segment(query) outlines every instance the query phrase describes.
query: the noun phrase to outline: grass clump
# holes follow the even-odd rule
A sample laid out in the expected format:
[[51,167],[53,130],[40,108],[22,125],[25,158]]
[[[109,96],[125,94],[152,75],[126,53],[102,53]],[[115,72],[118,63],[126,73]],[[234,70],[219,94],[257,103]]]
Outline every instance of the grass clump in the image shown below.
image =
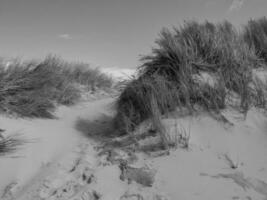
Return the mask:
[[[81,94],[80,86],[91,87],[92,82],[105,80],[110,83],[111,82],[111,78],[94,69],[89,68],[82,70],[78,64],[64,62],[64,61],[52,56],[49,56],[40,62],[30,61],[32,62],[21,62],[17,61],[12,63],[8,67],[0,66],[0,111],[11,114],[15,114],[22,117],[38,117],[53,118],[53,112],[57,104],[70,105],[74,104],[80,98]],[[93,76],[97,74],[99,76]],[[103,87],[101,85],[97,87]]]
[[[186,109],[192,112],[199,110],[203,110],[218,113],[229,104],[242,112],[246,113],[250,107],[255,105],[255,102],[264,102],[261,97],[257,98],[265,92],[258,87],[256,88],[253,80],[252,71],[262,65],[262,61],[258,56],[257,51],[247,43],[243,33],[238,31],[233,25],[226,21],[222,23],[216,24],[208,22],[200,23],[193,21],[187,21],[183,26],[170,30],[166,28],[162,30],[150,55],[145,56],[141,59],[143,63],[139,68],[137,77],[127,84],[117,101],[117,114],[114,120],[116,127],[120,128],[120,133],[125,134],[129,133],[144,120],[151,119],[156,129],[164,136],[164,128],[161,124],[161,115],[177,108]],[[205,75],[212,77],[212,83],[206,80]]]
[[22,146],[25,142],[19,135],[14,135],[16,136],[11,136],[3,138],[0,138],[0,156],[2,155],[11,154],[9,153],[14,153],[18,148]]
[[114,81],[113,78],[102,72],[101,72],[99,68],[91,68],[88,64],[84,63],[69,63],[65,64],[69,66],[65,69],[65,73],[68,78],[72,81],[81,85],[86,86],[88,90],[90,90],[94,91],[98,88],[104,89],[108,89],[112,86]]
[[257,56],[261,59],[265,60],[266,63],[267,61],[267,18],[265,17],[262,18],[254,20],[252,18],[245,27],[244,30],[244,39],[249,46],[250,48],[255,49]]

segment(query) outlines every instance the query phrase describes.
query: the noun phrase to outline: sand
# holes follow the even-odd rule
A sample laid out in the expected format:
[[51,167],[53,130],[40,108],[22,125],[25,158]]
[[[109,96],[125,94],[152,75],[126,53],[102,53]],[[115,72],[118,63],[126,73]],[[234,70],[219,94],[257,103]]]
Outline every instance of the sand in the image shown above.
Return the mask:
[[[266,117],[257,110],[251,110],[248,114],[247,118],[243,121],[241,116],[231,111],[225,114],[235,125],[229,127],[221,124],[207,116],[202,115],[198,117],[189,117],[178,120],[179,123],[186,127],[190,126],[190,132],[189,149],[179,150],[173,151],[169,157],[161,157],[154,160],[154,166],[158,171],[159,187],[169,194],[171,199],[182,199],[186,200],[201,199],[267,199],[267,150]],[[174,119],[168,119],[164,122],[170,125]]]
[[3,192],[5,186],[11,183],[15,183],[22,186],[26,184],[30,181],[42,171],[42,168],[51,163],[54,163],[70,153],[86,139],[86,137],[74,127],[78,118],[85,118],[88,120],[94,120],[110,110],[109,104],[112,99],[104,99],[106,100],[101,100],[90,103],[85,103],[72,107],[60,106],[56,113],[57,119],[49,120],[51,119],[15,119],[2,116],[0,117],[1,125],[0,123],[1,128],[6,130],[7,134],[22,134],[22,137],[28,142],[14,154],[0,157],[0,191]]
[[[112,162],[104,155],[99,154],[99,142],[86,135],[86,130],[91,134],[99,132],[92,127],[91,122],[103,123],[103,120],[108,120],[113,113],[112,106],[114,99],[109,98],[90,102],[85,102],[73,107],[60,107],[56,113],[57,120],[44,120],[38,119],[30,120],[12,119],[1,116],[1,128],[8,130],[10,134],[20,132],[29,140],[34,142],[25,144],[23,149],[14,154],[0,158],[0,189],[3,199],[33,200],[44,199],[54,200],[65,199],[86,199],[119,200],[133,199],[157,200],[164,199],[175,200],[179,199],[188,200],[201,200],[214,199],[219,200],[230,199],[251,200],[263,200],[267,198],[267,117],[261,110],[251,109],[246,118],[232,110],[225,110],[224,115],[232,124],[219,122],[204,113],[194,116],[179,117],[174,113],[163,120],[167,130],[171,136],[178,134],[183,128],[189,137],[189,148],[178,147],[170,150],[170,154],[156,157],[140,152],[135,153],[137,160],[129,165],[134,169],[145,168],[155,171],[155,179],[151,187],[132,181],[122,180],[119,163]],[[77,128],[77,120],[88,122],[87,126]]]

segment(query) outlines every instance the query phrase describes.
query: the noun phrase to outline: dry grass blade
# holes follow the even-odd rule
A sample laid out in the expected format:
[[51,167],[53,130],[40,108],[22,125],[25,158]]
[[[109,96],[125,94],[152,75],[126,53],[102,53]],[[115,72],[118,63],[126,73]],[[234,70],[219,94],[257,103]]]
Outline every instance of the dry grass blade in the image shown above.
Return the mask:
[[0,155],[5,155],[11,153],[13,153],[21,147],[25,142],[26,141],[22,139],[20,135],[12,135],[14,136],[10,136],[3,138],[0,139]]

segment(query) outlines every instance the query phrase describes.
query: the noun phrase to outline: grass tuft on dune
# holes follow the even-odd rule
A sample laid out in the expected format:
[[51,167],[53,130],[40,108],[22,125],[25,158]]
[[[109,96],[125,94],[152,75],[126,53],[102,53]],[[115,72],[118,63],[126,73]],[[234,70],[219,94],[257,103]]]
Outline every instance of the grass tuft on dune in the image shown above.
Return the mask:
[[265,60],[266,63],[267,61],[267,18],[265,17],[264,17],[257,20],[253,20],[251,19],[245,27],[244,32],[244,38],[246,42],[249,46],[250,48],[254,48],[258,57],[261,59]]
[[26,142],[18,135],[12,135],[14,136],[9,136],[4,138],[0,138],[0,155],[2,155],[9,154],[14,152]]
[[56,104],[70,105],[75,103],[81,97],[81,87],[86,88],[90,91],[93,91],[99,88],[105,89],[111,87],[113,81],[112,78],[106,75],[97,69],[91,68],[87,65],[82,63],[69,63],[53,56],[49,56],[42,61],[38,62],[37,61],[23,62],[16,61],[7,66],[3,64],[0,67],[0,111],[11,115],[15,114],[21,117],[34,117],[53,118],[53,111],[55,108]]
[[253,71],[263,67],[266,63],[265,55],[267,39],[266,27],[267,23],[266,18],[250,21],[240,32],[228,21],[216,24],[207,21],[203,23],[199,23],[195,21],[186,21],[183,26],[176,27],[171,30],[164,28],[161,32],[151,53],[140,60],[144,63],[138,68],[138,76],[127,83],[116,103],[117,113],[114,119],[115,126],[120,130],[120,134],[128,134],[133,131],[142,122],[147,119],[151,119],[155,128],[164,135],[164,128],[161,124],[161,115],[178,108],[179,109],[186,109],[191,112],[202,110],[219,114],[222,109],[231,106],[245,114],[253,106],[265,108],[266,90],[266,84],[253,77]]

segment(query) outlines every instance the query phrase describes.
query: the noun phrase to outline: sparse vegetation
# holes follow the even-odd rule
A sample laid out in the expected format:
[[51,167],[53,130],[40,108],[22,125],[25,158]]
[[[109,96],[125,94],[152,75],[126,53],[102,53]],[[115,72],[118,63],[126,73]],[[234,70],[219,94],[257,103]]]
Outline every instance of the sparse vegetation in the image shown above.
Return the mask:
[[0,67],[0,111],[10,114],[15,114],[22,117],[38,117],[53,118],[53,112],[56,104],[70,105],[75,103],[81,96],[81,86],[93,91],[94,91],[98,88],[109,88],[112,84],[112,79],[106,75],[102,73],[97,69],[93,69],[85,64],[79,63],[68,63],[58,58],[49,55],[47,58],[39,62],[34,61],[26,62],[13,61],[7,68],[3,63]]
[[253,20],[251,19],[245,27],[244,36],[244,38],[246,42],[249,46],[250,48],[255,49],[257,56],[261,59],[265,60],[266,63],[267,61],[267,18],[265,17],[262,18],[257,20]]
[[[157,130],[162,136],[162,141],[166,140],[164,127],[161,122],[161,115],[178,108],[183,109],[185,108],[191,112],[202,110],[214,113],[218,113],[227,106],[231,106],[246,114],[251,106],[265,107],[265,99],[266,87],[262,87],[259,83],[253,79],[253,70],[260,68],[264,65],[265,52],[267,40],[266,33],[266,18],[251,21],[246,25],[242,31],[238,31],[232,24],[226,21],[222,23],[216,24],[208,22],[200,23],[193,21],[186,21],[183,26],[171,30],[164,28],[156,41],[157,46],[153,48],[151,54],[142,58],[143,65],[138,68],[138,77],[129,82],[122,92],[117,101],[117,114],[114,120],[115,126],[120,130],[120,134],[127,134],[133,131],[140,123],[149,118],[152,119],[154,125]],[[205,75],[211,77],[213,81],[206,81]],[[257,41],[261,41],[260,46]],[[257,29],[252,28],[255,25]]]
[[231,169],[237,169],[238,168],[240,163],[237,161],[239,160],[235,161],[227,154],[224,154],[225,161],[226,161]]
[[178,132],[178,144],[180,144],[182,148],[189,149],[190,134],[191,134],[190,130],[190,126],[187,131],[183,126],[180,126],[180,130]]
[[12,136],[9,136],[4,138],[0,138],[0,155],[2,155],[12,153],[18,149],[16,148],[18,148],[24,144],[26,142],[19,136],[21,135],[16,135]]

